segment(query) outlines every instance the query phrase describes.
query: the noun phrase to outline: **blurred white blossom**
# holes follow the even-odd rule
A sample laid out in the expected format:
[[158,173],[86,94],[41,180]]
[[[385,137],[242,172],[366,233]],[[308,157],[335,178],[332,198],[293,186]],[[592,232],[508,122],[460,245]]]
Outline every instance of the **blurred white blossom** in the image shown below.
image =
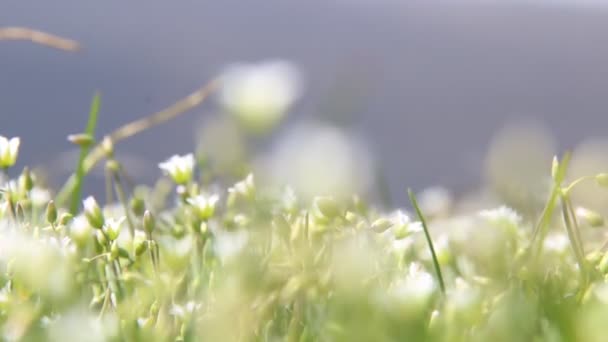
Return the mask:
[[487,220],[489,223],[499,225],[506,225],[516,227],[520,225],[522,221],[521,216],[511,208],[505,206],[501,206],[495,209],[483,210],[478,213],[480,217]]
[[197,215],[202,219],[209,219],[214,214],[216,205],[219,200],[219,196],[216,194],[210,195],[206,195],[202,194],[196,196],[192,198],[187,199],[187,202],[194,208]]
[[174,155],[167,160],[163,162],[158,165],[161,170],[167,175],[171,177],[174,182],[181,185],[188,183],[192,178],[195,161],[193,154],[187,154],[182,156],[178,155]]
[[263,132],[274,127],[283,117],[294,101],[299,97],[301,90],[301,75],[296,66],[290,62],[281,60],[263,62],[256,64],[234,64],[225,70],[222,77],[222,87],[220,93],[220,102],[227,111],[232,114],[246,127],[257,132]]
[[369,185],[372,178],[371,158],[368,150],[361,142],[353,138],[336,128],[315,124],[302,124],[291,130],[278,141],[275,149],[267,166],[270,170],[258,174],[268,174],[271,182],[292,186],[294,190],[307,201],[318,195],[328,195],[340,198],[356,193],[363,193]]
[[8,168],[14,165],[16,162],[18,155],[20,143],[20,137],[14,137],[9,139],[5,137],[0,135],[0,168]]

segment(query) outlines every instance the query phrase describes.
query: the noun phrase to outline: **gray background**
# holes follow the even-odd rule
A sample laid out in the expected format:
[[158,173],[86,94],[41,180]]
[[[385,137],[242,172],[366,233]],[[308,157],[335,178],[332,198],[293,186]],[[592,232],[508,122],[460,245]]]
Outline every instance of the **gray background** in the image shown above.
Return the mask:
[[[92,93],[99,89],[103,97],[100,132],[107,132],[125,122],[163,108],[209,80],[228,63],[236,61],[257,61],[278,56],[299,62],[307,77],[307,91],[294,110],[296,117],[348,113],[359,131],[364,132],[396,193],[407,186],[442,184],[458,191],[479,183],[483,159],[489,140],[507,121],[533,118],[545,124],[557,136],[561,148],[573,146],[584,138],[608,135],[608,11],[600,7],[551,6],[496,1],[490,4],[450,1],[267,1],[59,0],[1,0],[0,5],[0,26],[28,26],[73,38],[86,49],[75,55],[25,43],[9,42],[0,43],[0,134],[23,137],[21,164],[42,163],[57,168],[58,156],[70,148],[64,136],[83,130]],[[154,163],[174,153],[193,149],[195,125],[214,105],[208,106],[126,142],[120,149],[148,161],[138,172],[147,181],[160,174]]]

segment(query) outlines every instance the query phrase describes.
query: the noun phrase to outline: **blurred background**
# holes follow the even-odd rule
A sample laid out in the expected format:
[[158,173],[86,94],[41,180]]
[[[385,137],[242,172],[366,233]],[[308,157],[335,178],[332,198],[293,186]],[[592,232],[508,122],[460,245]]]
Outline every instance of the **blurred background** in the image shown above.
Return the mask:
[[[296,1],[159,1],[3,0],[0,4],[0,26],[26,26],[78,40],[84,50],[74,54],[22,42],[0,42],[0,135],[22,137],[20,164],[47,166],[58,185],[75,165],[64,154],[74,149],[64,137],[83,130],[92,96],[97,89],[103,96],[98,132],[106,133],[122,124],[164,108],[213,78],[231,63],[283,59],[293,62],[303,74],[303,91],[284,122],[275,130],[275,137],[304,118],[332,123],[361,138],[370,151],[371,160],[390,187],[390,195],[398,205],[406,202],[405,187],[444,186],[458,196],[490,183],[497,189],[512,188],[505,177],[525,188],[539,174],[548,175],[552,153],[573,148],[581,174],[606,166],[607,150],[604,140],[608,135],[608,2],[599,0],[495,1],[318,0]],[[129,162],[132,174],[150,182],[161,173],[156,164],[173,154],[193,151],[208,119],[216,117],[217,103],[216,98],[185,116],[122,143],[118,149]]]

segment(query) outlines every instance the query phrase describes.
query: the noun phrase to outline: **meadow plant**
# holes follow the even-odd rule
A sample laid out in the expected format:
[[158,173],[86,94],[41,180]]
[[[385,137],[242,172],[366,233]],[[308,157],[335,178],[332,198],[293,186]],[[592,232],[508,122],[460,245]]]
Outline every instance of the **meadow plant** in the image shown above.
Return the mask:
[[[69,141],[88,147],[71,180],[57,195],[43,185],[38,174],[27,169],[13,177],[20,139],[0,137],[0,166],[3,170],[0,197],[0,333],[3,340],[102,341],[555,341],[606,341],[608,334],[608,257],[604,219],[599,212],[574,204],[569,192],[580,183],[596,181],[598,188],[608,185],[606,172],[566,182],[569,154],[546,168],[551,184],[543,210],[526,216],[505,205],[477,211],[456,211],[456,199],[442,187],[423,192],[419,206],[415,193],[410,191],[412,208],[389,209],[371,202],[369,168],[358,142],[351,146],[348,136],[334,127],[323,128],[306,140],[301,132],[289,136],[266,166],[223,175],[215,170],[213,160],[204,162],[194,154],[176,155],[159,164],[160,181],[154,185],[125,186],[125,168],[113,154],[117,142],[133,132],[142,130],[140,121],[99,142],[90,134],[73,135]],[[282,78],[293,79],[291,66],[283,63],[230,69],[220,93],[222,106],[240,121],[243,135],[274,128],[301,90]],[[106,160],[106,195],[96,194],[80,199],[77,188],[96,161]],[[75,213],[66,204],[67,198],[78,203]],[[166,120],[168,110],[155,115]],[[251,173],[267,169],[268,174]]]

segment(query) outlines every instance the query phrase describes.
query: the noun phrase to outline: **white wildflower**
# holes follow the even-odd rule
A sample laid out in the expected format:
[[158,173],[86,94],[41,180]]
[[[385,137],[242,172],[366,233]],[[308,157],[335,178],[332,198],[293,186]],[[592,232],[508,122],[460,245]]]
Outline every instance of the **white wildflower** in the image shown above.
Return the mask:
[[97,202],[93,196],[89,196],[83,201],[84,211],[85,216],[88,220],[91,225],[95,228],[100,229],[104,226],[104,217],[100,207]]
[[225,261],[237,255],[244,248],[246,244],[249,239],[247,232],[243,230],[239,230],[235,232],[218,231],[216,237],[214,245],[214,249],[219,258]]
[[336,128],[315,124],[306,124],[297,127],[287,133],[277,144],[274,152],[265,167],[270,168],[259,174],[267,174],[273,183],[283,185],[287,184],[291,186],[304,202],[318,195],[331,195],[338,199],[357,193],[364,193],[372,181],[371,157],[364,144]]
[[479,212],[479,216],[487,221],[491,224],[501,226],[506,226],[512,228],[517,228],[521,224],[522,220],[521,216],[511,208],[505,206],[501,206],[494,209],[487,210],[483,210]]
[[20,143],[20,137],[14,137],[8,140],[5,136],[0,136],[0,168],[9,168],[15,164],[18,156],[19,147]]
[[166,174],[170,176],[173,181],[177,184],[183,185],[188,183],[192,178],[195,161],[193,154],[187,154],[182,156],[178,155],[174,155],[164,162],[163,162],[158,165],[161,170]]
[[204,220],[208,219],[213,216],[215,211],[216,205],[219,200],[219,196],[217,194],[209,195],[201,195],[196,196],[192,198],[188,198],[187,201],[195,210],[196,213],[199,217]]
[[301,90],[301,76],[296,66],[286,61],[279,60],[275,61],[269,61],[257,64],[238,64],[228,67],[223,74],[222,81],[222,87],[220,91],[220,102],[226,110],[237,118],[239,122],[249,129],[256,132],[264,132],[272,128],[282,119],[293,102],[299,97]]

